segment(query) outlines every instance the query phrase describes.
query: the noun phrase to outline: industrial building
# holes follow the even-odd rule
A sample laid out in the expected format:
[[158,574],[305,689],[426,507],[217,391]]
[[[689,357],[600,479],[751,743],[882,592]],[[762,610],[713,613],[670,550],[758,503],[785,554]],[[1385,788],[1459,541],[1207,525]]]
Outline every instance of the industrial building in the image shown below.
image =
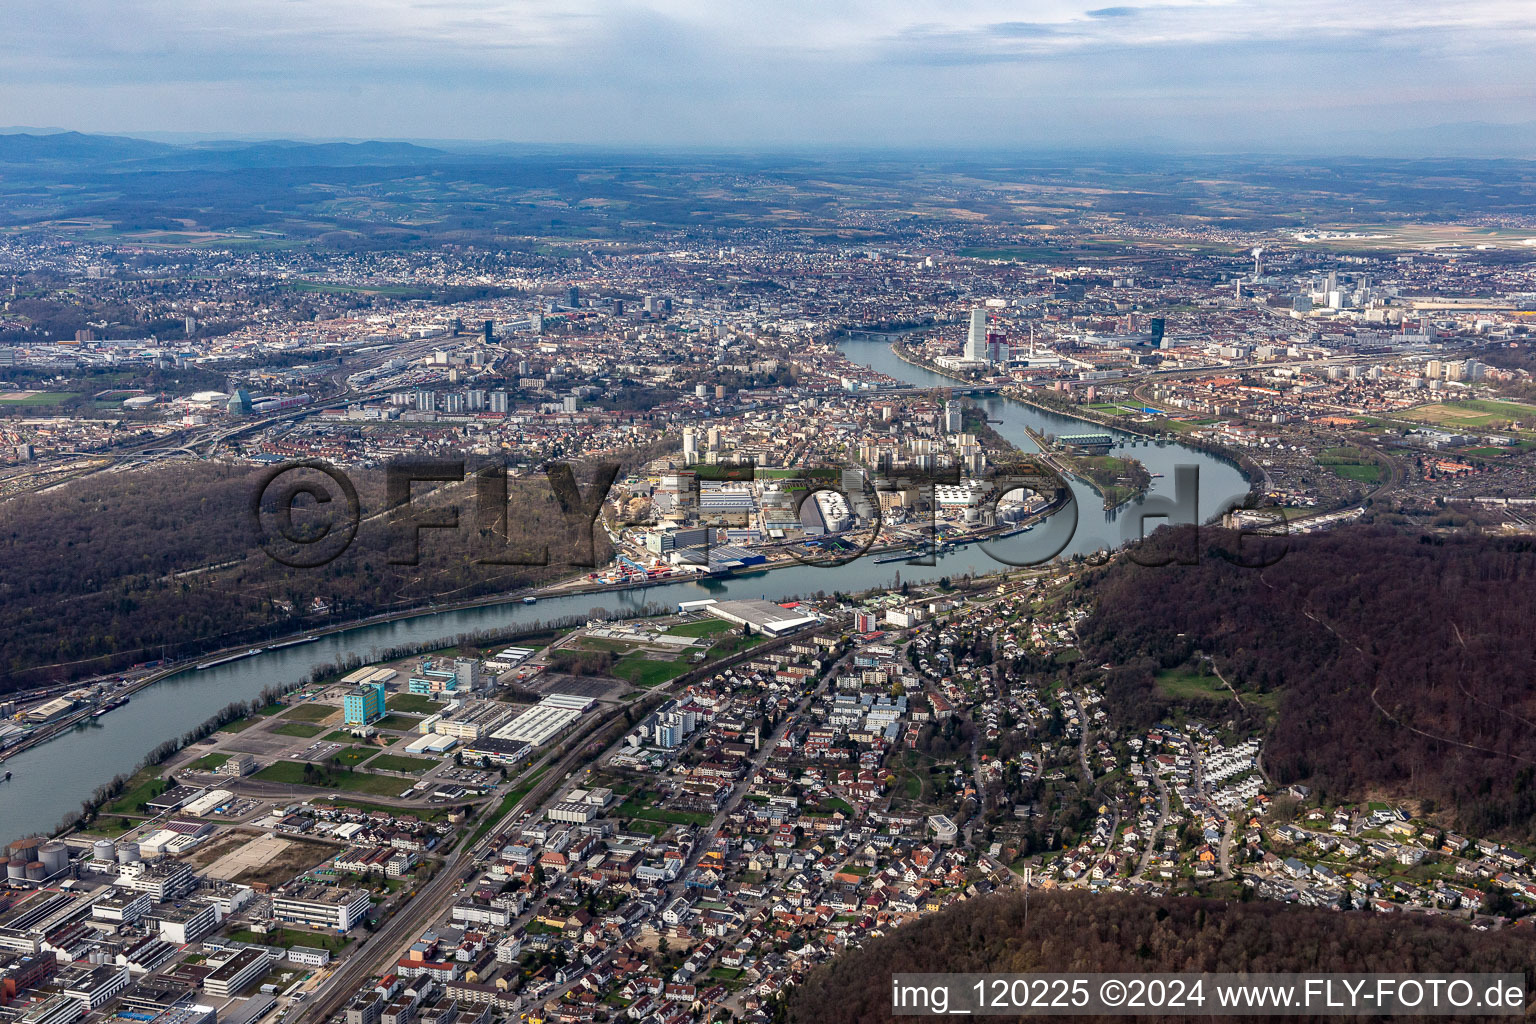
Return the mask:
[[357,687],[344,696],[344,724],[348,726],[368,726],[385,716],[385,690],[382,682],[360,683]]
[[258,947],[247,947],[234,952],[216,965],[213,971],[204,980],[204,989],[208,994],[227,998],[232,996],[263,974],[273,958],[266,949]]
[[774,637],[783,636],[814,625],[819,625],[821,620],[815,616],[781,606],[765,600],[738,600],[712,603],[702,610],[709,615],[742,625],[768,636]]
[[278,919],[307,926],[314,925],[345,932],[362,919],[370,905],[368,891],[359,889],[345,889],[319,885],[308,885],[292,893],[275,893],[272,898],[272,912]]
[[565,694],[549,694],[537,704],[491,734],[492,739],[525,743],[535,747],[543,745],[561,733],[595,703],[592,698]]

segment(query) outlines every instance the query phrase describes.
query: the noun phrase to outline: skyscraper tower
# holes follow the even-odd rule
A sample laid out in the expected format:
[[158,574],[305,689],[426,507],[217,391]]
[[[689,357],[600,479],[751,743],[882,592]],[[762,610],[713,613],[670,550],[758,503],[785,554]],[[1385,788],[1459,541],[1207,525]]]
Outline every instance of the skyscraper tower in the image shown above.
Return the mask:
[[987,362],[987,315],[984,309],[979,308],[971,310],[969,329],[964,352],[965,359],[980,362]]

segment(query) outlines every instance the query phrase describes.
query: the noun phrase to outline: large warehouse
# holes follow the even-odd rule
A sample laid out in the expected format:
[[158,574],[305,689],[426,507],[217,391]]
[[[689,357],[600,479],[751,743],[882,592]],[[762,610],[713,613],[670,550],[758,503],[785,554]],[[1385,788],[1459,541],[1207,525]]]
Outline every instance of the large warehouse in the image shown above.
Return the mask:
[[716,602],[705,607],[693,608],[703,614],[713,616],[742,625],[750,626],[753,630],[769,636],[782,636],[821,623],[819,618],[795,609],[789,609],[765,600],[741,600],[735,601]]
[[490,734],[493,739],[525,743],[537,747],[558,735],[596,702],[590,697],[558,693],[546,696],[537,704]]

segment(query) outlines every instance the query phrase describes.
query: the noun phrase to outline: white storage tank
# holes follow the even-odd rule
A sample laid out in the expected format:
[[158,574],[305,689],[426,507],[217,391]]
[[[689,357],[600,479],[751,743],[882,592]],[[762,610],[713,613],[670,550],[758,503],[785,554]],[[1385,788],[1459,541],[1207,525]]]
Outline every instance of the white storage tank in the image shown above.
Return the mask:
[[49,842],[40,847],[38,855],[39,859],[44,865],[49,876],[62,872],[68,868],[70,858],[67,846],[60,842]]
[[128,842],[120,845],[117,850],[117,860],[120,865],[124,865],[140,861],[141,857],[138,843]]
[[100,862],[110,862],[116,859],[116,846],[111,840],[97,840],[93,845],[93,860]]
[[7,879],[12,881],[25,880],[26,876],[26,866],[27,862],[24,858],[16,857],[10,859],[7,863]]

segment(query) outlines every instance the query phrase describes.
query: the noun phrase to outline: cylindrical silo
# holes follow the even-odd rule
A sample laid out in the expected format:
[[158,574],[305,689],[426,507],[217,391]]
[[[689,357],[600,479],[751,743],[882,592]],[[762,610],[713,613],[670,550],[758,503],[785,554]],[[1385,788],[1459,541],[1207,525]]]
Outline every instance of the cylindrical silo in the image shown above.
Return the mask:
[[26,876],[26,867],[27,861],[22,858],[12,858],[7,863],[7,879],[13,881],[20,880],[24,880]]
[[127,842],[119,846],[117,852],[117,857],[118,863],[123,865],[139,861],[141,859],[139,847],[137,843]]
[[116,846],[111,840],[97,840],[93,845],[93,860],[100,862],[110,862],[116,859]]
[[46,872],[46,867],[42,861],[33,861],[25,864],[25,872],[26,878],[30,881],[42,881],[47,877]]
[[58,842],[49,842],[39,848],[38,856],[50,877],[67,869],[69,865],[69,852],[65,844]]

